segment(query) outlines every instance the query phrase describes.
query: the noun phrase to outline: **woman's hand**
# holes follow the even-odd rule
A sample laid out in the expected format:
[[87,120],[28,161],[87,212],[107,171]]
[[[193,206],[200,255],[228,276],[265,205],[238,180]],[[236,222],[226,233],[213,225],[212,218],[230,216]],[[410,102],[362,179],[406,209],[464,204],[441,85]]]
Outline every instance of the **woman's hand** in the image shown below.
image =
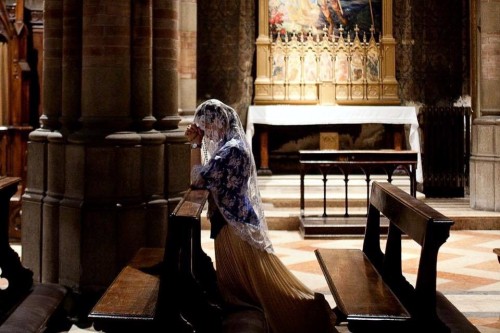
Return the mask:
[[194,123],[187,125],[187,127],[185,133],[186,136],[191,143],[194,143],[201,144],[203,137],[204,134],[202,130]]

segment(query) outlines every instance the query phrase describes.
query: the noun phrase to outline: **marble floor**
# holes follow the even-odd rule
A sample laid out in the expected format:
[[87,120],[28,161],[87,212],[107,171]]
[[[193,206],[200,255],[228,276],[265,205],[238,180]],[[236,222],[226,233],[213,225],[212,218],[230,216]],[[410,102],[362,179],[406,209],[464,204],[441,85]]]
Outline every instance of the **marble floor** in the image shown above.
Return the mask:
[[[438,262],[438,275],[437,288],[445,294],[469,319],[482,333],[500,332],[500,265],[496,255],[492,252],[492,248],[500,246],[500,231],[469,231],[461,230],[452,232],[448,241],[441,247]],[[284,263],[295,273],[297,277],[314,290],[325,294],[333,307],[333,299],[312,250],[319,248],[361,248],[362,239],[304,239],[295,231],[271,231],[272,240],[274,244],[276,252]],[[419,248],[407,240],[403,240],[403,270],[406,277],[410,282],[414,282]],[[209,247],[208,241],[205,246]]]
[[[457,230],[452,232],[450,238],[441,248],[438,263],[438,275],[437,288],[444,293],[457,308],[483,333],[500,332],[500,264],[492,251],[493,247],[500,247],[500,230]],[[315,291],[323,293],[332,306],[335,304],[313,252],[317,248],[361,248],[362,238],[310,239],[303,239],[298,231],[271,230],[270,235],[277,254],[286,265],[298,278]],[[418,248],[409,241],[403,240],[403,270],[406,277],[410,282],[414,282],[416,264],[415,260],[418,256]],[[209,237],[208,230],[202,230],[202,244],[205,252],[213,258],[213,242]],[[69,331],[73,333],[95,331],[91,328],[79,328],[75,326]],[[339,326],[339,332],[347,332],[345,327]]]

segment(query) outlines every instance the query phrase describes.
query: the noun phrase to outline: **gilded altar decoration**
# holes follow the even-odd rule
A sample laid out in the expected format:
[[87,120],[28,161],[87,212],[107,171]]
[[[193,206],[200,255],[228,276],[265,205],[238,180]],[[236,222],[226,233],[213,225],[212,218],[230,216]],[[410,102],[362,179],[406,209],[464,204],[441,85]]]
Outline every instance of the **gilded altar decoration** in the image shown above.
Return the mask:
[[259,35],[257,39],[257,77],[255,83],[255,104],[324,104],[328,105],[345,104],[400,104],[395,76],[395,42],[392,36],[392,1],[380,0],[259,0]]

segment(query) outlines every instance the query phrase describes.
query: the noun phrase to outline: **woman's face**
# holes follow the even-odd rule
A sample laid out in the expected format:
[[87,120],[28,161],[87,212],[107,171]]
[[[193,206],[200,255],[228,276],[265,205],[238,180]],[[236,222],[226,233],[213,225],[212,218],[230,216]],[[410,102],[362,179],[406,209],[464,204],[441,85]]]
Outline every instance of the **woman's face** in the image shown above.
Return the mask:
[[208,103],[200,107],[199,111],[197,112],[196,121],[201,129],[204,131],[204,134],[207,139],[218,143],[224,139],[227,133],[228,129],[228,125],[230,116],[230,112],[220,105],[216,103]]
[[203,122],[200,124],[200,128],[204,131],[204,136],[209,140],[213,140],[211,141],[217,142],[223,137],[223,133],[222,129],[218,128],[217,127],[216,125],[211,122]]

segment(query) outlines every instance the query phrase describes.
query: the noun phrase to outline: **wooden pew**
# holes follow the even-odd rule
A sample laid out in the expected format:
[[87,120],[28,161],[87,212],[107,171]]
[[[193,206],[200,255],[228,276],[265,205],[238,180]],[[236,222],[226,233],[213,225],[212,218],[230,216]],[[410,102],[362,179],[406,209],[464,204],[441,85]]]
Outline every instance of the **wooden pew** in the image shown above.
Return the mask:
[[111,332],[135,331],[140,332],[205,332],[209,333],[226,332],[242,333],[247,332],[266,332],[266,322],[262,315],[256,311],[245,312],[223,313],[218,305],[218,294],[214,267],[210,258],[201,248],[201,214],[208,196],[208,191],[200,189],[189,189],[174,210],[169,219],[165,249],[161,248],[142,248],[119,274],[90,312],[89,317],[93,322],[96,329]]
[[[199,242],[199,238],[193,239],[204,206],[209,192],[202,190],[188,190],[188,191],[170,216],[167,230],[166,249],[160,248],[141,248],[130,262],[125,266],[90,312],[89,317],[94,323],[96,329],[108,332],[118,332],[128,328],[137,331],[153,332],[161,330],[163,326],[168,326],[183,320],[185,318],[180,318],[179,299],[180,294],[179,275],[192,273],[191,268],[199,249],[191,254],[192,244]],[[168,305],[173,306],[169,315]],[[160,289],[164,299],[160,301]],[[160,275],[164,282],[160,284]],[[164,322],[168,319],[173,323]],[[186,321],[186,327],[191,324]],[[173,291],[169,296],[169,290]],[[169,287],[170,282],[173,288]]]
[[[388,183],[373,182],[369,210],[364,238],[363,249],[317,249],[315,252],[337,306],[334,310],[338,318],[338,322],[347,321],[348,328],[352,331],[431,332],[480,332],[467,319],[443,294],[436,290],[437,262],[439,248],[447,240],[453,221],[395,186]],[[401,265],[402,237],[408,237],[420,245],[421,249],[415,286],[409,283],[403,275]],[[389,219],[389,224],[385,252],[382,252],[380,244],[380,219],[382,213]]]
[[71,325],[66,316],[63,305],[68,293],[66,288],[58,284],[42,283],[34,283],[32,278],[33,273],[22,265],[19,257],[9,244],[9,200],[17,191],[20,179],[15,177],[1,177],[0,182],[0,269],[0,324],[0,333],[22,333],[49,332],[68,330]]

